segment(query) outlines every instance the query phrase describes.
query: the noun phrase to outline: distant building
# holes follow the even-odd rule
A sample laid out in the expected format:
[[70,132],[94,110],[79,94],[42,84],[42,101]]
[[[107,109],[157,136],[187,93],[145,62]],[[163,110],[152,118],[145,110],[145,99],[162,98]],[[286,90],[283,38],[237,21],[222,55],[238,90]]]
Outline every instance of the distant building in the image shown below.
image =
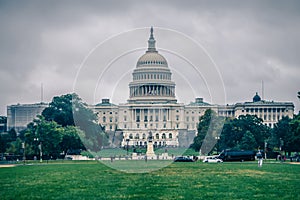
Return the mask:
[[5,116],[0,116],[0,133],[3,132],[5,132],[7,129],[7,117]]
[[199,118],[204,114],[207,109],[213,109],[219,116],[223,116],[235,118],[239,116],[248,114],[257,116],[263,119],[265,124],[272,127],[284,116],[293,117],[294,109],[293,103],[289,102],[276,102],[263,100],[256,94],[253,99],[253,102],[237,103],[233,105],[212,105],[203,101],[203,98],[196,98],[195,102],[185,105],[176,101],[175,94],[175,84],[172,80],[172,73],[168,66],[167,60],[157,51],[153,34],[153,30],[151,27],[151,33],[148,42],[148,50],[138,60],[136,66],[132,74],[133,79],[129,84],[130,95],[127,103],[117,105],[110,103],[109,99],[102,99],[102,102],[91,107],[98,116],[98,123],[104,126],[105,130],[110,136],[110,141],[112,141],[114,146],[146,146],[149,137],[153,138],[153,142],[154,146],[189,146],[197,132],[197,126],[199,122]]
[[7,130],[9,130],[13,128],[17,132],[18,132],[26,128],[28,123],[32,122],[32,121],[36,116],[41,114],[42,112],[49,105],[46,103],[37,103],[35,104],[19,104],[7,106]]
[[255,115],[262,119],[264,124],[272,128],[273,128],[276,123],[285,116],[288,116],[289,118],[293,118],[294,112],[294,104],[291,102],[277,102],[271,101],[261,100],[257,93],[254,97],[252,102],[239,103],[235,104],[234,113],[235,111],[235,117],[237,117],[241,115],[247,115],[245,114]]

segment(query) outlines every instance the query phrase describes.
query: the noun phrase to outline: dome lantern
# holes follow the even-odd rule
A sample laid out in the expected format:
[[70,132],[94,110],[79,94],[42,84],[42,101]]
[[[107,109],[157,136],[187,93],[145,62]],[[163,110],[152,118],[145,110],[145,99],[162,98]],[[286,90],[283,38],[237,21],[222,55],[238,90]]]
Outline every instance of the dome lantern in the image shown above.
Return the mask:
[[153,27],[151,26],[150,32],[150,36],[148,42],[148,50],[145,52],[157,52],[155,46],[155,42],[156,42],[153,35]]

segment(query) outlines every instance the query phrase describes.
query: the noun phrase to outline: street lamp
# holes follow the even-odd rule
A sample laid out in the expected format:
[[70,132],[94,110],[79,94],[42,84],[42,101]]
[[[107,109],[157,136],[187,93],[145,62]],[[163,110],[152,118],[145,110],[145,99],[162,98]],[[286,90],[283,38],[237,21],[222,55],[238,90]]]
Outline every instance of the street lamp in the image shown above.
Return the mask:
[[267,152],[266,154],[267,150],[267,142],[266,140],[264,146],[265,144],[265,152],[264,150],[265,156],[265,161],[267,158]]
[[127,144],[126,146],[127,150],[127,156],[128,154],[129,148],[128,150],[129,146],[129,141],[131,141],[127,138],[126,140]]
[[[42,143],[41,140],[38,146],[38,147],[40,151],[40,163],[42,163]],[[34,141],[39,141],[39,138],[34,138]]]
[[218,153],[218,141],[220,138],[221,137],[217,136],[215,138],[217,141],[216,145],[217,155]]
[[22,143],[23,152],[23,156],[24,166],[26,162],[25,149],[25,142]]

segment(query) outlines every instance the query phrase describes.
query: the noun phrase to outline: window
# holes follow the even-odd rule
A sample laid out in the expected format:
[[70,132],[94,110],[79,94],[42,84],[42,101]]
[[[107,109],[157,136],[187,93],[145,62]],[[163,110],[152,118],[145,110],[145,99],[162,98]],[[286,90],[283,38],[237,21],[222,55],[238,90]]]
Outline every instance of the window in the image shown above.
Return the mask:
[[169,133],[169,138],[172,139],[172,133]]
[[176,115],[176,119],[178,122],[179,118],[179,115]]
[[133,137],[132,133],[130,133],[129,138],[129,139],[133,139]]
[[166,139],[166,134],[164,132],[162,135],[162,139]]
[[124,121],[127,121],[127,116],[124,116]]
[[156,135],[156,139],[159,139],[159,134],[157,133]]
[[139,134],[136,134],[135,139],[139,139]]
[[110,120],[111,123],[113,120],[113,118],[112,117],[109,118]]
[[107,117],[103,116],[103,122],[106,122],[106,118]]
[[142,139],[146,139],[146,134],[144,133],[143,132]]

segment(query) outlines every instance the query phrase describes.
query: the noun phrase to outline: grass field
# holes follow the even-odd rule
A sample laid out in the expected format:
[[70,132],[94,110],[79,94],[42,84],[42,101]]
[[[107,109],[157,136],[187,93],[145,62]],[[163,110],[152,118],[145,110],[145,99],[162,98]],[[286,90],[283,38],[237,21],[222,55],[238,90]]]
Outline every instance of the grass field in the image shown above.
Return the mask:
[[[62,163],[57,163],[26,165],[20,165],[13,167],[0,168],[0,198],[3,199],[290,199],[300,199],[300,165],[284,163],[264,163],[263,168],[258,168],[256,163],[228,163],[216,164],[212,163],[208,164],[199,162],[191,163],[173,163],[164,168],[148,173],[126,173],[112,169],[101,163],[94,161],[69,161]],[[148,161],[147,164],[143,161],[137,161],[141,165],[155,165],[159,162],[164,161]],[[132,166],[132,161],[115,161],[116,164]]]

